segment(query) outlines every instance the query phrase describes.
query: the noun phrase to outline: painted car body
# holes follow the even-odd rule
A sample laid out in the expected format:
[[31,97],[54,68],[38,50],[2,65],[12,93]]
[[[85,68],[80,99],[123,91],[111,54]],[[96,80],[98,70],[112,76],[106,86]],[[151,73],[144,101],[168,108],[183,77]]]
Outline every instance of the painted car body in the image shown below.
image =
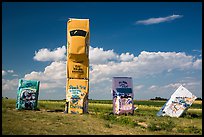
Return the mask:
[[132,78],[130,77],[113,77],[112,82],[112,86],[113,104],[113,113],[116,114],[120,115],[121,114],[133,114],[134,112],[134,100],[133,102],[134,97],[133,90]]
[[17,92],[16,109],[20,110],[23,109],[28,109],[33,110],[37,109],[38,98],[39,94],[39,89],[40,81],[32,80],[27,80],[19,79],[19,83]]
[[190,107],[197,97],[194,95],[184,87],[181,84],[180,86],[171,96],[169,100],[168,98],[168,100],[159,111],[157,114],[157,116],[166,116],[175,117],[179,117],[185,112],[186,112],[189,107]]
[[79,79],[71,79],[67,81],[67,89],[66,96],[68,104],[68,113],[76,114],[79,113],[77,114],[87,113],[88,109],[87,102],[88,104],[88,82],[87,80]]
[[65,112],[68,113],[78,114],[87,113],[88,111],[88,104],[89,82],[89,44],[90,40],[89,23],[89,19],[76,19],[72,18],[68,20],[67,25],[67,72],[66,93],[66,99]]

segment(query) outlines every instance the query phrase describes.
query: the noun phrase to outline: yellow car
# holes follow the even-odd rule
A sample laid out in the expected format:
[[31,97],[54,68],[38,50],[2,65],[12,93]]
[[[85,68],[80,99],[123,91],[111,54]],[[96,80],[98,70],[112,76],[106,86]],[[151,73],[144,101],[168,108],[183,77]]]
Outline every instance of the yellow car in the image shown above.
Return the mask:
[[69,19],[69,21],[67,23],[67,28],[68,36],[67,34],[68,44],[68,54],[72,55],[86,54],[88,58],[88,50],[90,40],[89,39],[89,19]]
[[88,112],[88,107],[87,109],[88,103],[89,81],[89,56],[88,58],[89,52],[89,45],[90,39],[89,41],[90,36],[89,31],[89,19],[69,19],[67,23],[67,72],[66,93],[66,98],[65,113],[75,113],[73,114],[81,113],[79,114]]
[[88,79],[89,75],[89,61],[88,57],[89,53],[89,45],[90,39],[89,41],[90,36],[89,31],[89,19],[69,19],[67,23],[67,42],[68,40],[67,47],[67,77],[70,78],[77,78]]

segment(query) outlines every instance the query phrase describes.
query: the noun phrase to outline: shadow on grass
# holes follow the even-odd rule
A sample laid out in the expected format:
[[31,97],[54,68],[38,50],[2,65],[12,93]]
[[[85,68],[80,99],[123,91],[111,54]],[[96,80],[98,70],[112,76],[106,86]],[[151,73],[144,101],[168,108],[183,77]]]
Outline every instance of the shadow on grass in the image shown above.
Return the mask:
[[64,112],[64,110],[60,109],[57,109],[53,110],[47,110],[47,112]]

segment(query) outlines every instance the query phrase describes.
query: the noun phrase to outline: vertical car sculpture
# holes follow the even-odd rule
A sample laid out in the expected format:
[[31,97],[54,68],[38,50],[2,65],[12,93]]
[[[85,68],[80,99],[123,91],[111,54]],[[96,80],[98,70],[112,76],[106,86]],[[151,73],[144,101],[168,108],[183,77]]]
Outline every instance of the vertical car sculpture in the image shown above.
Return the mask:
[[133,114],[134,112],[134,104],[133,97],[134,99],[133,89],[132,78],[130,77],[113,77],[112,81],[112,85],[113,103],[113,113],[116,114],[120,115],[121,114]]
[[159,111],[157,114],[157,116],[166,116],[175,117],[179,117],[190,107],[197,97],[194,95],[189,91],[181,85],[180,86],[173,94],[172,94],[170,98],[163,106]]
[[90,38],[89,23],[89,19],[76,19],[72,18],[68,20],[67,25],[67,72],[66,93],[66,98],[65,113],[74,113],[74,114],[78,113],[80,114],[89,112],[88,111],[88,104],[89,82],[89,52]]
[[21,110],[21,109],[25,109],[36,110],[37,109],[38,97],[39,93],[39,89],[40,81],[32,80],[27,80],[19,79],[19,83],[17,92],[16,109]]

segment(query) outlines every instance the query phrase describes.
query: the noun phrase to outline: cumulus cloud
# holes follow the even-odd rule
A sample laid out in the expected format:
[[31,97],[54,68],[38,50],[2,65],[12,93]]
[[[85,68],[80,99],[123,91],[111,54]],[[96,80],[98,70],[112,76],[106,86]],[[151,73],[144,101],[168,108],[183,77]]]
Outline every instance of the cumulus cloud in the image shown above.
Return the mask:
[[135,91],[141,90],[144,86],[145,85],[136,85],[138,86],[134,86],[133,89]]
[[175,82],[170,82],[166,84],[162,83],[162,81],[158,82],[160,83],[154,82],[156,83],[148,86],[148,84],[144,84],[144,88],[143,86],[142,90],[140,89],[135,90],[134,88],[135,93],[135,97],[140,99],[142,97],[148,99],[156,97],[161,97],[166,98],[168,99],[179,87],[181,85],[188,89],[189,91],[198,97],[200,97],[202,94],[202,81],[199,80],[194,77],[185,77],[181,79],[183,80],[175,80]]
[[157,85],[153,85],[148,88],[153,91],[157,90],[158,86]]
[[193,63],[193,67],[196,69],[202,69],[202,60],[200,59],[198,59]]
[[58,49],[54,49],[52,52],[50,49],[44,48],[41,49],[37,52],[35,52],[35,55],[33,59],[39,61],[58,61],[66,59],[66,54],[65,56],[66,51],[66,47],[64,46],[60,47],[56,48]]
[[9,70],[6,72],[10,73],[14,73],[14,71],[13,70]]
[[120,57],[125,54],[123,54],[119,55],[115,53],[112,53],[118,60],[114,62],[109,62],[106,60],[107,63],[102,63],[92,64],[92,69],[90,72],[90,80],[94,83],[98,83],[104,81],[110,80],[113,76],[132,76],[136,78],[141,77],[148,75],[152,75],[161,73],[165,71],[171,71],[176,69],[180,70],[197,69],[201,68],[201,65],[200,60],[197,60],[193,61],[193,56],[189,56],[184,53],[178,52],[179,53],[173,52],[151,52],[143,51],[138,55],[140,56],[136,57],[131,56],[131,61],[130,59],[129,62]]
[[128,53],[122,53],[120,56],[121,61],[125,61],[124,62],[128,61],[132,61],[134,57],[134,55],[127,52]]
[[130,52],[124,53],[123,53],[120,55],[116,53],[115,53],[113,49],[112,50],[108,50],[106,51],[102,48],[95,47],[97,48],[90,47],[89,58],[90,56],[90,62],[91,66],[93,63],[94,65],[99,64],[106,64],[112,62],[122,62],[120,61],[127,62],[132,61],[134,57],[134,55],[129,53]]
[[179,82],[180,83],[171,83],[167,85],[164,86],[164,88],[175,88],[175,89],[179,87],[181,85],[185,86],[187,84],[183,83]]
[[164,22],[168,22],[179,18],[183,17],[183,15],[170,15],[172,16],[162,17],[155,18],[151,18],[144,20],[140,20],[136,22],[136,24],[140,24],[147,25],[156,24]]
[[64,61],[61,61],[57,62],[53,62],[48,66],[45,68],[43,72],[39,72],[33,71],[30,73],[25,75],[24,79],[29,80],[39,80],[40,82],[40,88],[43,89],[61,88],[64,88],[66,84],[66,62]]
[[[14,70],[2,70],[2,76],[4,76],[8,74],[14,73],[14,72]],[[14,74],[11,76],[16,75]]]
[[202,53],[202,49],[200,50],[195,49],[191,51]]
[[2,70],[2,76],[5,76],[7,73],[5,70]]
[[14,74],[11,76],[17,77],[18,75],[19,74]]
[[[90,95],[97,97],[98,94],[103,95],[104,98],[108,97],[111,98],[110,88],[111,88],[112,77],[119,76],[129,76],[137,80],[144,77],[149,76],[155,76],[164,72],[169,72],[173,73],[174,70],[179,70],[185,73],[187,69],[188,70],[202,70],[202,59],[196,59],[195,57],[187,55],[181,52],[154,52],[142,51],[138,56],[134,56],[134,55],[128,52],[126,53],[118,54],[112,50],[105,50],[102,48],[95,47],[97,48],[90,47],[90,65],[92,69],[90,69]],[[58,58],[58,61],[54,61],[49,64],[43,71],[33,71],[25,75],[23,79],[40,80],[40,89],[43,91],[53,91],[56,89],[65,90],[66,82],[66,61],[62,58]],[[177,87],[180,83],[184,84],[188,84],[189,87],[192,82],[191,87],[196,86],[195,82],[193,86],[192,81],[181,81],[178,83],[171,84],[164,86],[153,84],[148,86],[140,81],[140,84],[136,82],[132,84],[135,85],[133,90],[136,93],[138,98],[141,93],[142,95],[146,94],[150,96],[151,94],[156,96],[156,94],[160,95],[159,93],[166,91],[173,91],[169,88]],[[11,88],[17,87],[17,80],[7,80],[3,79],[2,85],[4,90]],[[2,70],[2,75],[9,72]],[[149,94],[148,90],[149,91],[154,91]],[[170,92],[169,93],[165,95],[170,95]],[[38,53],[42,53],[40,50]],[[60,48],[57,48],[55,51]],[[201,85],[197,85],[199,87]]]
[[18,86],[18,79],[14,79],[10,80],[2,79],[2,90],[4,91],[17,90]]
[[90,64],[105,64],[111,61],[115,61],[118,60],[118,55],[112,50],[108,50],[106,51],[102,48],[98,48],[98,47],[96,48],[90,47],[89,55],[90,59]]
[[164,88],[172,88],[176,89],[181,85],[185,87],[191,92],[195,94],[196,93],[198,92],[196,91],[199,87],[200,88],[202,89],[202,81],[197,80],[192,78],[193,79],[188,79],[186,78],[182,80],[175,83],[172,83],[164,86]]

